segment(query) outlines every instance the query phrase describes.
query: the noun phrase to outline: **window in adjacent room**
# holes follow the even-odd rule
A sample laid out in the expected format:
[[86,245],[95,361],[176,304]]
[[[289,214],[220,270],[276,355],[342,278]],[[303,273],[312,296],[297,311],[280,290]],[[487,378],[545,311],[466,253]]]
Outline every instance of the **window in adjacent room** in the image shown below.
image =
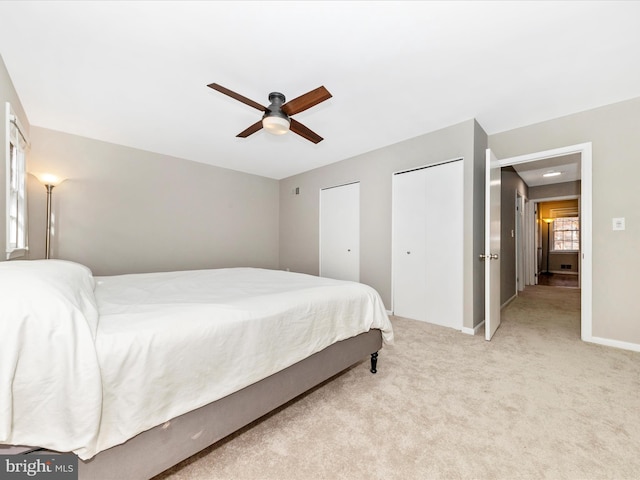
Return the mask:
[[26,193],[25,162],[25,150],[27,146],[27,142],[24,130],[21,126],[8,101],[6,107],[6,199],[6,258],[9,259],[24,256],[28,248],[27,242]]
[[552,226],[552,252],[575,252],[579,251],[580,245],[580,226],[579,217],[577,211],[573,209],[551,209],[551,215],[554,219]]

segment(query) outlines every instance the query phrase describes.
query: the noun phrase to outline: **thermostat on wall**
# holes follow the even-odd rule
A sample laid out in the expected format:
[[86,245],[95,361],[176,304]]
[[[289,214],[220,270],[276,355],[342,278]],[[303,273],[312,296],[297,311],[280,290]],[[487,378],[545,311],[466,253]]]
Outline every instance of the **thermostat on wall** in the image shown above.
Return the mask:
[[614,231],[619,230],[625,230],[625,219],[626,218],[623,217],[619,218],[613,218],[612,221],[613,226],[612,227]]

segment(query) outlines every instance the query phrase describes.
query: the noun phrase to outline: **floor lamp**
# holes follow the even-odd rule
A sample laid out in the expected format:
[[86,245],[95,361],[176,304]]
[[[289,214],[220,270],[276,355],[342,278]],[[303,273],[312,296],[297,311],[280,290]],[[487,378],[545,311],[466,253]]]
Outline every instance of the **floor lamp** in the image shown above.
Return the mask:
[[543,218],[543,220],[547,225],[547,244],[546,265],[546,274],[549,275],[549,253],[551,249],[550,244],[550,231],[551,225],[555,219],[551,218]]
[[46,214],[46,227],[45,250],[45,259],[50,259],[51,247],[50,248],[51,232],[51,221],[52,217],[51,213],[52,195],[52,189],[62,183],[66,179],[51,174],[46,173],[42,174],[34,174],[45,187],[47,191]]

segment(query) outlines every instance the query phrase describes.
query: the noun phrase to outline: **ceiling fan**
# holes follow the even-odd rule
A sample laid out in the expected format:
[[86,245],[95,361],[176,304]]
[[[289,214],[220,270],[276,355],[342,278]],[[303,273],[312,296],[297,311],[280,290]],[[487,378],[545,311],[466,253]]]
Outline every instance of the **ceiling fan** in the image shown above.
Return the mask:
[[237,137],[245,138],[263,128],[273,134],[280,135],[290,130],[308,140],[316,144],[324,139],[299,122],[290,117],[314,106],[332,97],[332,96],[324,86],[319,87],[285,103],[285,96],[279,92],[273,92],[269,94],[270,105],[265,107],[256,102],[217,84],[213,83],[207,86],[245,104],[264,112],[262,119],[238,134]]

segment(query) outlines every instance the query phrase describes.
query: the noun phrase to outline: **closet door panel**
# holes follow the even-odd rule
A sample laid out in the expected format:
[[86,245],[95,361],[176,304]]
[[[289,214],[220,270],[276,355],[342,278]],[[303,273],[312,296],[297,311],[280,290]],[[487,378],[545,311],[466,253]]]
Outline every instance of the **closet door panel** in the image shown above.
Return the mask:
[[426,212],[427,234],[425,238],[427,281],[425,297],[426,301],[426,321],[440,325],[462,329],[463,275],[463,182],[462,161],[457,161],[426,169],[425,186],[427,208]]
[[394,175],[393,180],[393,268],[393,308],[396,315],[455,328],[462,328],[463,296],[463,161],[456,161]]
[[394,303],[394,315],[415,319],[425,318],[426,310],[424,297],[427,286],[427,277],[425,268],[426,252],[424,245],[424,239],[426,235],[426,225],[424,220],[426,213],[426,193],[424,188],[425,174],[423,170],[399,174],[393,176],[393,263],[394,277],[393,281]]
[[320,276],[342,280],[359,281],[360,229],[360,194],[359,183],[345,185],[321,190],[320,207]]

